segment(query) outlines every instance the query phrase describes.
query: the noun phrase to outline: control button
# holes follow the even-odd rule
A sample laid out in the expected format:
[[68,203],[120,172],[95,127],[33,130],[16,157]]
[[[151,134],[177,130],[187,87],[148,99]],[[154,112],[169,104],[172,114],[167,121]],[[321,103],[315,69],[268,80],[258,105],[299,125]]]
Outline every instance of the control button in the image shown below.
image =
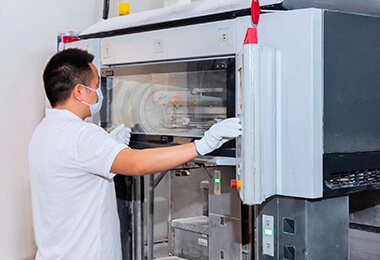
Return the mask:
[[155,42],[155,53],[162,53],[164,52],[163,41],[162,39],[156,39]]
[[264,230],[264,234],[269,236],[273,236],[273,230],[266,228]]
[[231,188],[241,188],[241,181],[231,180]]

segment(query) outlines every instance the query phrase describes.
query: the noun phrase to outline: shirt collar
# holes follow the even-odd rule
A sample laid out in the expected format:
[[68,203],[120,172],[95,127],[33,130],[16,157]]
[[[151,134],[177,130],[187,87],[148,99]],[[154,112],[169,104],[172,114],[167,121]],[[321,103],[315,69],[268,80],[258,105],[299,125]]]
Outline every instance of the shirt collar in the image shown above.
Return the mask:
[[82,119],[70,111],[65,109],[47,109],[45,110],[46,116],[46,118],[50,119],[61,118],[70,118],[74,119],[78,121],[83,121]]

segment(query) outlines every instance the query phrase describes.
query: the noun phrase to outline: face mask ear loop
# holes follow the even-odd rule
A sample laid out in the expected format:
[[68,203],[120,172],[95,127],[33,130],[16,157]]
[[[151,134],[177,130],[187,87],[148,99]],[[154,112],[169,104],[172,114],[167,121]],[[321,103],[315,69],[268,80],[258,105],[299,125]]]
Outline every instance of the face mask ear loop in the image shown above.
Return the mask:
[[[98,103],[99,99],[99,95],[98,95],[97,91],[85,85],[81,84],[84,88],[88,89],[95,92],[97,95],[97,99],[96,103],[93,104],[93,105],[97,103]],[[92,105],[83,101],[80,101],[83,103],[89,106],[90,106]]]
[[82,84],[82,86],[89,89],[93,91],[97,94],[97,99],[96,103],[92,104],[91,105],[83,101],[81,102],[89,106],[90,108],[91,115],[93,115],[99,112],[102,106],[103,96],[100,87],[96,90],[93,89],[86,86]]
[[81,84],[83,87],[92,91],[96,92],[97,91],[85,85]]

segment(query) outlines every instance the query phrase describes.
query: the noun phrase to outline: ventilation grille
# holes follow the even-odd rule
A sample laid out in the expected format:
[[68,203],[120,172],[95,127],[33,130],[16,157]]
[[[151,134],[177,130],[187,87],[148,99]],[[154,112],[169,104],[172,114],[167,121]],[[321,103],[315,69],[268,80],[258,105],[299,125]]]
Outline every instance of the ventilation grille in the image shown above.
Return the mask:
[[368,170],[361,170],[344,172],[334,173],[330,174],[330,180],[325,180],[326,186],[332,190],[347,188],[380,184],[380,169],[372,169]]

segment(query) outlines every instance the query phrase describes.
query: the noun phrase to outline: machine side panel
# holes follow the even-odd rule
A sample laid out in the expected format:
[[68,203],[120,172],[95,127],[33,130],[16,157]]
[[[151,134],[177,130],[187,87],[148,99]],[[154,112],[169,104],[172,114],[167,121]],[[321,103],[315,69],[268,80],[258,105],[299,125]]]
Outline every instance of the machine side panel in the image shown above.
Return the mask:
[[[308,198],[317,198],[322,196],[322,155],[323,151],[322,142],[322,105],[323,100],[322,79],[322,10],[307,9],[288,12],[281,12],[262,15],[258,33],[259,45],[268,48],[275,49],[276,71],[275,76],[276,108],[275,112],[276,116],[276,163],[276,181],[276,194]],[[272,130],[262,129],[262,140],[270,140],[270,138],[265,138],[264,135],[272,135]],[[263,78],[260,85],[265,86],[271,83],[266,84]],[[262,143],[260,147],[267,147],[267,143]],[[261,121],[268,120],[270,118],[262,118]],[[266,184],[266,179],[261,182]],[[269,175],[262,173],[264,177]],[[265,100],[260,102],[264,104]]]
[[[348,196],[343,196],[320,200],[306,201],[306,215],[305,213],[306,224],[305,229],[308,235],[306,239],[307,259],[349,259],[349,227],[348,229],[349,221],[348,217],[349,209]],[[332,250],[326,250],[327,247]]]
[[278,8],[281,7],[281,8],[291,10],[291,9],[312,8],[326,9],[333,10],[337,10],[345,12],[358,13],[376,15],[380,15],[380,5],[378,0],[365,0],[367,1],[347,0],[342,1],[334,0],[336,1],[328,0],[263,0],[259,2],[261,6],[274,6]]
[[233,259],[240,260],[242,255],[241,251],[241,223],[240,219],[232,218],[213,214],[209,214],[209,223],[210,229],[209,234],[210,238],[209,247],[209,259],[212,260],[229,259]]
[[[347,196],[318,200],[308,200],[278,196],[274,196],[255,208],[257,215],[255,216],[256,226],[258,233],[255,247],[256,251],[255,259],[263,260],[276,259],[283,259],[288,260],[293,259],[348,259],[348,200]],[[268,249],[274,247],[273,254],[268,254]],[[268,239],[272,237],[272,242]],[[273,217],[273,221],[269,220]]]
[[[209,193],[209,260],[230,259],[241,259],[242,252],[241,241],[242,232],[247,232],[241,229],[242,224],[241,219],[241,204],[238,192],[230,187],[231,179],[234,179],[235,175],[235,167],[216,167],[207,169],[210,173],[213,169],[214,180],[210,180]],[[220,178],[219,182],[214,181],[216,177]],[[214,188],[219,185],[219,190]],[[220,192],[215,192],[217,190]]]
[[380,38],[380,19],[375,17],[348,14],[326,11],[324,17],[325,22],[324,31],[324,83],[324,153],[345,153],[375,151],[380,150],[380,121],[377,113],[380,109],[380,50],[379,46]]

